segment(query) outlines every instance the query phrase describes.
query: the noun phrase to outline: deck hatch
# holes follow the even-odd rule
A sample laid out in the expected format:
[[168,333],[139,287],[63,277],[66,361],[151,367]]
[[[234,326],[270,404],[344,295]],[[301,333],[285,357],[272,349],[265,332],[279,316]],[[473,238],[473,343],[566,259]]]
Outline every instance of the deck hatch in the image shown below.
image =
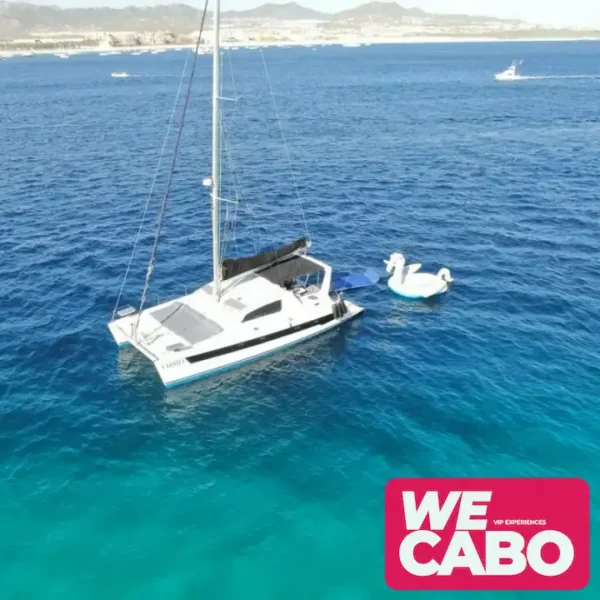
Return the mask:
[[224,330],[219,325],[207,317],[196,311],[186,304],[179,302],[173,303],[151,312],[152,317],[158,321],[166,328],[176,335],[182,338],[191,345],[193,345],[210,338]]

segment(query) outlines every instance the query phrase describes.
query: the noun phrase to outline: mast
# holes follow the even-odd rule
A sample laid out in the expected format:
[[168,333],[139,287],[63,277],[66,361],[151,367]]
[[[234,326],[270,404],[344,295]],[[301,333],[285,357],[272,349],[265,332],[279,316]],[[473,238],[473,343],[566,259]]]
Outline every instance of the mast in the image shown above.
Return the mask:
[[213,70],[212,111],[212,229],[213,247],[212,251],[213,257],[213,279],[217,301],[220,300],[221,288],[220,226],[220,108],[219,104],[220,90],[220,0],[214,0],[213,21],[214,32],[213,51]]

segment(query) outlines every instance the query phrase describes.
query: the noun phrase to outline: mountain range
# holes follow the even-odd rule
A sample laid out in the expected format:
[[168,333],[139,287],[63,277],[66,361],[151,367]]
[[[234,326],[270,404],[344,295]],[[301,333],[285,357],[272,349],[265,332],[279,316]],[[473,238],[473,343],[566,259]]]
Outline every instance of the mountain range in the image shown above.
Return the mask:
[[[0,38],[11,38],[46,31],[161,31],[188,32],[197,27],[199,20],[199,8],[183,4],[170,4],[141,7],[130,6],[119,9],[106,7],[66,8],[0,0]],[[268,3],[249,10],[223,12],[222,18],[227,21],[294,21],[307,20],[331,22],[355,21],[364,22],[397,22],[408,17],[434,24],[475,24],[491,21],[516,24],[520,22],[489,17],[428,13],[416,8],[405,8],[394,2],[373,1],[355,8],[332,13],[323,12],[304,7],[295,2],[280,4]]]

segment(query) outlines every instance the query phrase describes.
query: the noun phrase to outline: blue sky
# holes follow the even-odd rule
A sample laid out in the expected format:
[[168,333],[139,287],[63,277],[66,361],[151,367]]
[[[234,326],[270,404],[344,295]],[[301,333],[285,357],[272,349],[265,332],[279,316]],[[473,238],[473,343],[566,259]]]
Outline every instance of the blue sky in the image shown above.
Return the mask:
[[[433,12],[456,12],[520,18],[533,22],[560,25],[600,26],[600,0],[399,0],[398,3],[406,7],[414,6]],[[105,6],[120,7],[133,4],[138,5],[165,4],[169,0],[28,0],[35,3],[65,6]],[[351,7],[364,3],[368,0],[297,0],[300,4],[325,11],[333,11]],[[223,9],[241,9],[250,8],[265,3],[267,0],[221,0]],[[189,4],[200,5],[202,0],[186,0]],[[284,3],[290,0],[268,0],[277,3]]]

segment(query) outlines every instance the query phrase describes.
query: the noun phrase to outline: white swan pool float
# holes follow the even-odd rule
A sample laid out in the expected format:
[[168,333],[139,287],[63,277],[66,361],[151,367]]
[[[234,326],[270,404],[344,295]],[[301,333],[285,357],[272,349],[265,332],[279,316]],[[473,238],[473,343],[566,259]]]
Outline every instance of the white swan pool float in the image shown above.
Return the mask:
[[401,296],[413,299],[423,299],[432,297],[446,292],[450,283],[454,281],[448,268],[442,268],[437,274],[425,273],[420,273],[421,264],[414,264],[406,266],[405,261],[405,257],[399,253],[395,253],[391,255],[389,260],[384,260],[387,272],[392,275],[388,281],[388,285],[392,291]]

